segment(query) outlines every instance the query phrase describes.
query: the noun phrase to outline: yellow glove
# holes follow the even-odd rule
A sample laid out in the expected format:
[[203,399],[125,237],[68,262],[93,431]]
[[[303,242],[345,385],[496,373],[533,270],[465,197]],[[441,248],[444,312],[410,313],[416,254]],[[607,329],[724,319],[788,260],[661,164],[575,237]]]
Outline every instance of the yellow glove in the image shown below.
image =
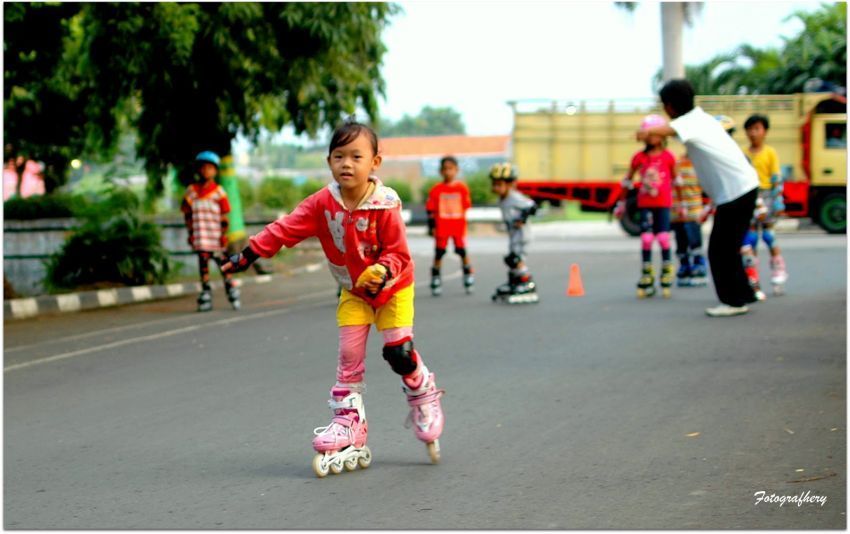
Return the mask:
[[380,264],[373,264],[365,269],[358,278],[356,283],[356,287],[365,287],[368,293],[376,293],[379,291],[386,280],[388,275],[388,271],[386,267]]

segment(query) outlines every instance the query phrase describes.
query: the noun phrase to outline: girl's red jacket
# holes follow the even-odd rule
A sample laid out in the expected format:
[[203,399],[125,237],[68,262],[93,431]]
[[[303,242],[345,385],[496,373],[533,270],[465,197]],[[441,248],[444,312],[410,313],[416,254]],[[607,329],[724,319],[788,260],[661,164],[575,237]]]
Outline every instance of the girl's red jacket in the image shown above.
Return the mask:
[[[374,176],[369,178],[376,184],[373,194],[352,212],[345,208],[338,183],[333,183],[305,199],[290,213],[269,224],[258,234],[250,238],[249,243],[252,250],[262,257],[270,258],[284,246],[291,248],[308,237],[318,237],[326,257],[331,273],[338,283],[376,308],[384,304],[398,291],[414,282],[414,264],[408,248],[405,226],[401,216],[401,202],[397,193]],[[377,262],[388,268],[390,277],[382,290],[375,296],[370,295],[362,288],[354,288],[354,284],[364,269]]]

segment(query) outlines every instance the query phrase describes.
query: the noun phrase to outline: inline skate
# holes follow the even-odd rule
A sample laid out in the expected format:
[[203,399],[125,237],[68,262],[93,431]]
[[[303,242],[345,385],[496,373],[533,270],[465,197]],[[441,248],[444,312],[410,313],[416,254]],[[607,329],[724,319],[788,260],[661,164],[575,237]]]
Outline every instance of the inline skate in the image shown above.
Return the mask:
[[662,296],[665,298],[670,298],[672,294],[671,289],[674,279],[674,275],[672,263],[669,260],[662,263],[660,279],[660,284],[662,291]]
[[694,287],[703,287],[707,285],[707,268],[705,258],[701,255],[695,255],[693,259],[693,264],[691,270],[691,274],[690,285]]
[[225,281],[225,288],[228,299],[233,309],[238,311],[241,307],[241,299],[240,301],[241,293],[239,287],[237,287],[235,282],[231,280],[232,281]]
[[410,411],[405,423],[405,427],[410,428],[412,425],[416,438],[425,443],[431,462],[435,464],[440,461],[440,450],[439,439],[444,426],[444,416],[441,406],[440,397],[446,392],[436,387],[434,373],[430,373],[427,368],[422,366],[422,380],[420,386],[416,388],[408,386],[402,378],[402,389],[406,396]]
[[637,285],[637,298],[644,298],[654,296],[656,291],[654,285],[655,281],[654,270],[650,263],[644,263],[642,269],[642,273]]
[[432,296],[440,296],[442,293],[442,284],[441,275],[439,269],[432,268],[431,273],[431,281],[430,285]]
[[766,294],[761,290],[759,278],[759,263],[758,258],[751,253],[747,254],[743,254],[744,268],[748,281],[754,293],[754,295],[758,302],[766,300]]
[[463,266],[463,283],[465,290],[467,294],[472,294],[474,290],[474,280],[473,271],[471,266]]
[[787,273],[784,260],[782,256],[778,255],[771,258],[771,282],[773,290],[773,294],[777,296],[783,295],[785,291],[785,284],[788,278],[788,273]]
[[317,452],[312,461],[312,468],[317,477],[324,478],[328,473],[339,474],[344,470],[353,471],[359,466],[364,469],[369,467],[372,457],[370,449],[366,444],[368,428],[361,391],[339,385],[331,389],[331,398],[328,403],[335,416],[329,425],[314,429],[315,436],[312,442],[313,447]]
[[676,274],[677,283],[677,287],[688,287],[692,285],[692,268],[688,255],[679,255],[680,266]]
[[211,311],[213,307],[212,300],[212,296],[210,288],[208,285],[204,285],[202,290],[197,299],[197,312],[206,312]]
[[509,279],[508,283],[499,286],[491,298],[493,302],[504,302],[510,304],[516,304],[535,303],[539,302],[539,297],[536,291],[536,285],[533,281],[531,275],[517,275],[509,274]]

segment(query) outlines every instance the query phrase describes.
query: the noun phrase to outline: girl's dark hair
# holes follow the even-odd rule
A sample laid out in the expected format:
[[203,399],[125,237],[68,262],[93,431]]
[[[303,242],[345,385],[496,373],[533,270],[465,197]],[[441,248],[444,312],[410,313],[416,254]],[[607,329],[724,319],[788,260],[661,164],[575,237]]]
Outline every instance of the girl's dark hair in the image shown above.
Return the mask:
[[352,119],[348,119],[333,132],[329,147],[328,154],[330,154],[335,148],[349,144],[357,138],[361,133],[366,135],[369,139],[371,143],[373,154],[378,154],[378,138],[375,132],[368,126]]
[[747,129],[756,124],[760,122],[763,126],[765,130],[769,130],[769,121],[767,116],[759,114],[754,114],[747,119],[744,124],[744,128]]
[[440,168],[442,168],[445,163],[450,162],[454,164],[455,166],[459,166],[457,159],[453,156],[444,156],[440,161]]
[[668,81],[658,93],[663,104],[669,104],[678,116],[684,115],[694,108],[694,102],[695,92],[693,86],[686,79],[676,79]]

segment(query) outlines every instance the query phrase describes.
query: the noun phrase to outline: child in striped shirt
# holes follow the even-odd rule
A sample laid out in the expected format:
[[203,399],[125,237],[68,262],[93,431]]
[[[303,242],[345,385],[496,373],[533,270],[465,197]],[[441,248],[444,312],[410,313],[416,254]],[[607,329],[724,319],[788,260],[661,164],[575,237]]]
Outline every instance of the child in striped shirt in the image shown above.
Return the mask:
[[[209,280],[209,261],[214,260],[220,269],[223,261],[220,257],[227,245],[227,231],[229,224],[230,205],[225,190],[215,181],[220,164],[220,158],[212,151],[203,151],[195,157],[196,173],[200,179],[188,187],[181,206],[188,233],[188,242],[198,257],[202,289],[197,301],[199,312],[212,311],[212,298]],[[222,271],[226,291],[228,299],[235,310],[240,309],[240,293],[232,278],[232,274]]]

